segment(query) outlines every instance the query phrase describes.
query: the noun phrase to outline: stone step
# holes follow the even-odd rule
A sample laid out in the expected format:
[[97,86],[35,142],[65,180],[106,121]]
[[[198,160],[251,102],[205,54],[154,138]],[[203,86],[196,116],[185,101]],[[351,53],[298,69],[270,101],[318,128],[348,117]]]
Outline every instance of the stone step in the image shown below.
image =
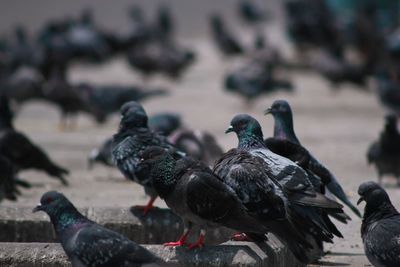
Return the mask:
[[[177,240],[183,231],[183,225],[180,218],[167,209],[152,209],[147,216],[143,216],[141,211],[127,208],[83,208],[79,211],[90,219],[106,227],[122,234],[134,241],[143,244],[159,244],[173,240]],[[30,208],[0,207],[0,242],[57,242],[53,227],[47,215],[43,212],[33,213]],[[227,241],[234,232],[226,228],[219,228],[207,231],[207,244],[215,244]],[[190,242],[197,238],[195,232],[192,233]]]
[[[237,267],[266,267],[270,266],[279,267],[291,267],[304,266],[296,261],[287,251],[280,241],[271,235],[269,242],[270,246],[260,247],[252,242],[229,242],[216,246],[207,246],[201,249],[195,250],[189,250],[184,247],[177,248],[165,247],[161,245],[142,245],[153,253],[168,262],[177,267],[220,267],[224,266]],[[60,244],[56,243],[0,243],[0,266],[19,267],[69,267],[71,266]]]

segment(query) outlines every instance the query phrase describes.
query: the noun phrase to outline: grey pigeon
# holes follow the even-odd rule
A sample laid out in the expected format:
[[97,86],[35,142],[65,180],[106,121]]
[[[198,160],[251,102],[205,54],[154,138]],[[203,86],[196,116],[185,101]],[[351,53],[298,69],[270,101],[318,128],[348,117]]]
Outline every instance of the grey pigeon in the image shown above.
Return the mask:
[[[165,243],[168,246],[181,246],[186,244],[186,240],[194,223],[202,228],[199,238],[194,244],[189,245],[189,249],[204,246],[205,230],[210,227],[225,226],[233,229],[261,234],[267,233],[267,228],[257,220],[250,215],[234,192],[217,177],[211,170],[211,169],[201,162],[188,157],[176,160],[163,148],[159,147],[150,147],[141,153],[141,165],[146,165],[145,169],[150,169],[152,184],[154,188],[161,198],[164,199],[173,212],[182,217],[185,223],[186,228],[181,238],[176,242]],[[284,212],[285,207],[281,205],[281,213]]]
[[[266,220],[279,214],[275,209],[274,203],[284,202],[288,212],[281,218],[277,235],[285,241],[297,257],[301,260],[307,257],[296,245],[299,236],[312,235],[318,245],[322,246],[322,241],[331,242],[334,236],[343,237],[328,217],[328,213],[343,213],[341,205],[316,192],[305,171],[293,162],[272,152],[265,146],[261,127],[257,121],[249,115],[241,114],[232,118],[231,125],[226,132],[235,132],[239,140],[238,148],[229,151],[215,164],[214,171],[220,178],[234,190],[246,207],[256,213],[259,218]],[[267,197],[266,192],[276,191],[274,200],[262,200]]]
[[400,266],[400,248],[399,244],[400,236],[400,215],[396,209],[392,204],[388,195],[383,188],[374,182],[365,182],[358,188],[358,193],[360,197],[358,204],[365,200],[366,204],[361,229],[361,234],[367,259],[375,266],[380,267],[395,267]]
[[385,175],[394,175],[396,178],[399,185],[400,185],[400,135],[397,128],[397,118],[393,115],[388,115],[385,119],[385,126],[383,130],[380,135],[379,139],[371,144],[368,150],[367,155],[368,162],[375,165],[378,172],[378,178],[380,185],[382,182],[382,177]]
[[83,216],[63,194],[55,191],[49,191],[42,196],[39,204],[33,210],[33,212],[42,211],[47,213],[54,227],[57,236],[73,267],[136,267],[153,267],[168,266],[158,258],[144,248],[120,234],[103,227]]
[[327,188],[330,192],[350,208],[357,216],[361,217],[361,215],[357,208],[352,204],[346,195],[342,187],[335,176],[322,164],[303,146],[301,144],[295,133],[293,122],[293,117],[291,108],[288,102],[284,100],[275,100],[271,107],[266,110],[264,114],[272,114],[275,121],[273,138],[267,138],[265,142],[268,148],[279,155],[290,158],[294,161],[298,161],[300,166],[321,178],[322,186]]
[[142,106],[136,102],[132,101],[126,103],[122,106],[120,111],[121,115],[121,120],[118,132],[113,136],[112,151],[113,161],[125,177],[145,187],[145,193],[151,197],[149,202],[144,208],[145,215],[153,205],[153,203],[157,197],[157,194],[153,188],[149,176],[149,170],[144,168],[139,168],[138,165],[140,161],[139,153],[150,146],[160,146],[174,154],[178,158],[184,154],[178,152],[167,140],[165,136],[159,134],[152,131],[148,126],[148,118],[146,113]]

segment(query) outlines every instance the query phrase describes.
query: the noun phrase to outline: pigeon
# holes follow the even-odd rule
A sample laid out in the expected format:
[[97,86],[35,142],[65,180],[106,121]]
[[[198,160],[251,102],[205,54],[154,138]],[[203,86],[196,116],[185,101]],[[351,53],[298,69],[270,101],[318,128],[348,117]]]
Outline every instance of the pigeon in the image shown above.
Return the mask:
[[337,89],[341,88],[340,85],[347,83],[351,84],[356,85],[355,89],[368,90],[368,87],[366,86],[369,73],[365,64],[355,64],[347,60],[328,51],[321,49],[321,50],[313,52],[310,59],[311,63],[311,67],[317,71],[325,79],[330,82],[332,89]]
[[165,136],[169,136],[170,135],[175,131],[182,127],[182,123],[180,114],[175,113],[164,112],[162,113],[155,114],[150,117],[148,122],[149,128],[150,128],[155,132],[159,133]]
[[[176,130],[181,127],[181,119],[179,115],[175,113],[169,113],[165,112],[156,114],[150,117],[148,121],[148,125],[151,130],[162,135],[167,136]],[[101,146],[92,150],[91,151],[88,158],[88,166],[90,170],[95,163],[99,163],[109,167],[115,167],[114,163],[112,159],[112,137],[106,139],[101,145]]]
[[205,131],[183,128],[176,131],[169,136],[168,139],[178,150],[183,151],[187,155],[191,157],[204,163],[209,166],[213,166],[216,160],[220,158],[223,154],[223,150],[217,142],[214,136],[209,133]]
[[318,0],[312,0],[308,1],[300,0],[289,0],[285,2],[286,24],[288,33],[298,52],[303,52],[305,48],[321,48],[337,55],[343,53],[342,37],[337,25],[336,17],[332,13],[326,1]]
[[400,117],[400,85],[398,72],[394,70],[393,71],[383,70],[379,70],[374,77],[377,85],[376,88],[376,92],[379,100],[382,105],[387,109],[390,114],[395,114]]
[[15,169],[11,162],[5,157],[2,155],[0,155],[0,174],[1,172],[0,181],[0,202],[4,199],[12,200],[13,201],[17,200],[17,195],[21,194],[17,188],[17,179],[15,176]]
[[244,49],[242,45],[231,32],[227,27],[223,19],[220,15],[214,14],[211,18],[210,23],[212,36],[215,43],[220,52],[226,56],[231,56],[240,55],[244,53]]
[[140,161],[139,153],[144,150],[149,146],[160,146],[169,151],[177,158],[183,157],[184,153],[176,150],[176,148],[168,142],[166,137],[154,132],[148,128],[148,118],[146,113],[142,106],[139,103],[132,101],[126,103],[122,106],[120,111],[121,115],[121,119],[118,132],[113,136],[112,147],[112,153],[113,161],[125,177],[143,186],[147,195],[151,197],[149,203],[144,207],[136,207],[144,209],[145,216],[153,206],[153,204],[157,197],[157,194],[153,187],[149,178],[149,170],[145,168],[139,168],[138,165]]
[[150,98],[160,96],[164,96],[168,94],[166,90],[160,89],[141,88],[137,86],[111,85],[94,85],[87,83],[81,83],[77,85],[76,84],[77,90],[87,104],[95,111],[97,123],[104,123],[109,115],[118,111],[123,104],[129,101],[143,101]]
[[274,65],[270,63],[255,59],[241,66],[237,69],[226,75],[225,80],[225,89],[229,92],[237,94],[245,98],[247,104],[251,104],[256,98],[263,94],[269,94],[280,90],[285,91],[292,92],[294,88],[290,81],[277,77],[276,73],[276,69]]
[[168,266],[164,262],[146,249],[118,233],[110,230],[90,220],[80,213],[70,201],[62,194],[56,191],[49,191],[42,196],[39,204],[33,210],[33,212],[43,211],[48,214],[52,223],[57,236],[73,267],[83,266],[90,267],[133,266],[140,267],[155,267]]
[[158,33],[161,38],[171,38],[175,30],[175,24],[169,6],[168,6],[164,4],[159,6],[156,21],[156,26],[155,26]]
[[43,171],[49,175],[61,181],[63,185],[68,185],[68,183],[64,176],[70,172],[64,168],[59,166],[53,162],[45,152],[39,147],[33,143],[22,133],[15,130],[12,123],[12,116],[7,97],[1,95],[0,100],[0,154],[7,158],[15,167],[17,171],[29,169],[35,169]]
[[241,0],[239,3],[238,8],[238,12],[240,16],[243,21],[249,24],[256,24],[261,22],[265,20],[266,19],[266,15],[262,8],[253,1],[249,0]]
[[180,78],[182,74],[195,60],[195,52],[178,44],[173,39],[160,40],[157,39],[136,45],[127,51],[127,59],[130,66],[134,69],[142,73],[146,77],[158,73],[162,74],[170,78],[175,79]]
[[371,144],[368,150],[367,155],[367,159],[370,164],[374,164],[377,170],[378,174],[379,184],[382,184],[382,179],[384,175],[392,175],[397,178],[397,182],[400,186],[400,135],[397,128],[397,117],[393,115],[387,115],[385,119],[385,126],[383,130],[380,134],[379,139]]
[[387,192],[375,182],[365,182],[359,186],[358,193],[360,196],[358,203],[365,201],[366,202],[364,214],[361,227],[361,235],[364,246],[365,253],[368,259],[372,264],[374,266],[391,267],[400,266],[400,260],[399,256],[400,252],[400,248],[398,242],[400,238],[400,215],[396,209],[392,204]]
[[333,223],[329,220],[328,214],[343,214],[342,206],[338,203],[317,192],[309,180],[309,175],[300,167],[293,162],[270,151],[265,145],[260,124],[253,118],[246,114],[235,115],[231,122],[231,126],[227,129],[226,133],[235,132],[239,140],[238,148],[232,149],[223,155],[214,166],[214,172],[220,177],[232,188],[247,207],[257,213],[260,218],[269,219],[269,213],[276,214],[271,203],[267,208],[263,206],[269,202],[263,201],[265,191],[276,191],[275,201],[281,200],[287,208],[287,215],[279,222],[280,226],[285,225],[285,230],[281,228],[278,235],[292,250],[297,257],[305,256],[303,251],[293,246],[299,238],[306,235],[312,236],[321,249],[322,241],[331,242],[334,236],[342,237],[342,235]]
[[115,167],[114,163],[112,159],[112,138],[107,138],[102,144],[99,148],[94,148],[90,153],[88,159],[88,165],[89,169],[92,169],[95,163],[99,163],[109,167]]
[[296,162],[300,162],[300,166],[304,169],[318,176],[322,181],[323,186],[327,188],[330,192],[350,208],[357,216],[361,217],[361,215],[357,208],[352,204],[346,195],[342,187],[335,176],[322,164],[303,146],[301,144],[296,135],[294,130],[292,110],[288,102],[284,100],[277,100],[273,102],[272,106],[265,111],[265,114],[272,114],[275,120],[274,131],[274,137],[265,139],[265,143],[268,148],[275,153],[288,158]]
[[42,90],[43,99],[57,106],[61,112],[61,123],[60,128],[63,129],[67,127],[67,119],[80,112],[84,112],[94,117],[97,123],[102,123],[105,119],[103,112],[90,103],[85,95],[80,89],[79,86],[71,84],[67,79],[66,75],[67,69],[67,65],[58,65],[53,68],[51,72],[50,77],[44,84]]
[[[154,188],[162,199],[164,199],[171,210],[182,218],[185,224],[185,230],[180,239],[176,242],[165,243],[166,246],[182,246],[186,244],[186,240],[191,230],[193,224],[199,225],[201,229],[199,239],[193,244],[189,245],[190,249],[204,246],[205,234],[205,228],[224,226],[241,231],[245,231],[263,234],[267,233],[267,228],[250,215],[247,210],[232,190],[221,181],[207,166],[200,162],[189,157],[186,157],[176,160],[163,148],[159,147],[149,147],[140,153],[141,157],[140,165],[145,165],[145,168],[150,170],[150,175],[152,182]],[[284,213],[285,206],[280,205],[280,213]]]

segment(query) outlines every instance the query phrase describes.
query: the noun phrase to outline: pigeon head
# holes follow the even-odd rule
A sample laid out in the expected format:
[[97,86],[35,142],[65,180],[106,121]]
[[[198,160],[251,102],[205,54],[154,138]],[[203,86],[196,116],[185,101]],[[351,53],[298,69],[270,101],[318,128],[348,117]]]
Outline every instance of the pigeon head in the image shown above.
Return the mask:
[[388,194],[384,189],[375,182],[369,181],[370,182],[365,182],[359,186],[358,193],[360,195],[360,199],[358,200],[357,205],[364,201],[366,202],[364,214],[364,221],[368,221],[373,222],[382,218],[393,215],[398,213],[392,204]]
[[56,191],[51,191],[47,192],[41,197],[40,202],[33,210],[33,212],[42,211],[46,212],[47,214],[51,215],[55,212],[66,208],[73,207],[72,203],[62,194]]
[[381,204],[379,203],[390,201],[389,197],[385,190],[375,182],[369,181],[370,182],[365,182],[359,186],[358,193],[360,195],[360,199],[358,200],[357,204],[359,204],[363,201],[364,201],[368,204]]
[[234,132],[237,134],[239,141],[239,147],[253,147],[257,145],[264,146],[263,139],[263,135],[261,127],[258,121],[254,118],[249,115],[245,114],[239,114],[234,117],[231,121],[230,127],[224,133]]
[[124,129],[135,128],[143,128],[141,127],[147,128],[148,124],[148,118],[146,113],[142,106],[138,103],[134,101],[130,101],[122,105],[121,109],[120,110],[121,118],[120,127]]
[[284,100],[277,100],[275,101],[274,101],[270,108],[266,109],[264,112],[265,115],[270,114],[271,114],[275,117],[285,118],[289,117],[291,118],[292,117],[292,113],[291,108],[288,102]]
[[274,138],[280,138],[278,139],[288,140],[294,143],[300,143],[296,136],[294,131],[293,124],[292,110],[288,102],[284,100],[277,100],[273,102],[272,106],[264,111],[264,115],[270,114],[273,115],[275,121],[274,130]]

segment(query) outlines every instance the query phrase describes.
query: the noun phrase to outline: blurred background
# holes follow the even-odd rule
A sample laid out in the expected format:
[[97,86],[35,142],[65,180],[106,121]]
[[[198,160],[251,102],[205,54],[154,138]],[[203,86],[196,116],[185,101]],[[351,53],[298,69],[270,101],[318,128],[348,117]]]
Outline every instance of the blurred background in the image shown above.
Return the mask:
[[[274,123],[271,116],[263,116],[263,111],[277,99],[285,99],[291,104],[294,115],[294,125],[297,135],[304,145],[334,173],[354,203],[358,185],[365,180],[377,180],[377,172],[368,162],[367,156],[370,145],[379,138],[385,122],[385,114],[397,116],[400,112],[400,34],[399,29],[400,1],[394,0],[230,0],[210,1],[179,0],[61,1],[47,0],[17,1],[0,1],[0,90],[14,114],[14,127],[37,145],[55,162],[70,172],[65,178],[70,186],[65,186],[45,173],[27,168],[17,175],[30,184],[28,188],[20,187],[18,196],[6,198],[1,204],[7,206],[32,206],[46,190],[55,189],[64,192],[79,206],[111,206],[126,207],[143,202],[146,198],[140,186],[126,180],[112,164],[99,156],[100,147],[118,130],[120,105],[126,101],[135,100],[142,103],[149,116],[162,114],[172,130],[163,130],[173,143],[184,139],[189,131],[188,143],[200,150],[218,147],[208,159],[211,163],[220,153],[237,145],[236,136],[223,134],[234,114],[247,113],[257,118],[263,127],[265,137],[272,136]],[[339,246],[353,246],[360,243],[357,222],[343,227],[342,231],[349,236],[349,244]],[[395,187],[396,179],[388,179],[389,193],[400,200]],[[156,117],[152,122],[159,127],[165,121]],[[156,205],[164,206],[159,199]]]

